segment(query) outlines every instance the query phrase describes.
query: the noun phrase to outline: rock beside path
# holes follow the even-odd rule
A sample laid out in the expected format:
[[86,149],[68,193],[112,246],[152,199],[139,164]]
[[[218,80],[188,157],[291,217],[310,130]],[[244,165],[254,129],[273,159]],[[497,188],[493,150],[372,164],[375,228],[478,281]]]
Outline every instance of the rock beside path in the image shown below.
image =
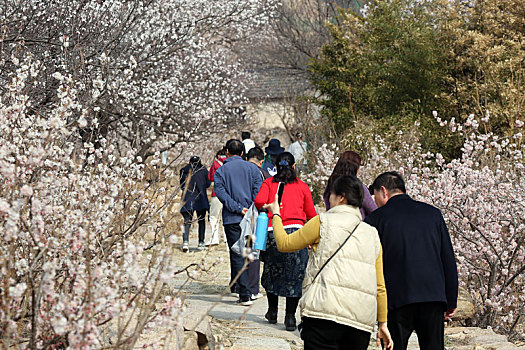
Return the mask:
[[451,344],[446,348],[452,350],[514,350],[519,349],[517,346],[507,341],[507,339],[504,335],[500,335],[489,329],[484,329],[473,327],[453,327],[445,329],[445,334]]
[[198,340],[198,336],[196,332],[192,331],[185,331],[184,334],[184,343],[182,348],[180,349],[187,350],[199,350]]
[[194,306],[187,308],[183,314],[183,320],[185,333],[191,332],[196,334],[197,337],[196,342],[198,346],[202,347],[206,346],[209,350],[215,350],[215,340],[212,329],[209,319],[208,312],[208,308],[204,307]]

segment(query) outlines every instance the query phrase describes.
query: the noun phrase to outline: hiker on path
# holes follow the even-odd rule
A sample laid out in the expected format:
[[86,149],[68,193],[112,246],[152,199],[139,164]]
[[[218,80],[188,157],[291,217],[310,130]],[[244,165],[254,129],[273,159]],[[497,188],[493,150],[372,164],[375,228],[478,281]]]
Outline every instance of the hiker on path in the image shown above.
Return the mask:
[[199,156],[192,156],[188,165],[181,169],[180,174],[180,184],[184,195],[181,213],[184,218],[183,246],[182,248],[183,252],[189,252],[189,234],[195,211],[197,213],[199,240],[197,249],[201,250],[204,246],[206,224],[205,222],[206,214],[209,209],[209,204],[206,190],[211,184],[208,178],[208,171],[202,164]]
[[387,299],[383,274],[382,252],[379,237],[375,228],[362,222],[359,209],[363,198],[363,188],[359,180],[354,176],[342,176],[337,179],[331,188],[330,200],[331,208],[328,212],[320,214],[312,219],[302,228],[290,234],[284,231],[283,223],[284,205],[282,211],[275,196],[273,202],[265,206],[273,213],[273,232],[278,249],[283,252],[294,252],[312,245],[303,287],[303,293],[300,304],[302,322],[299,327],[305,350],[341,349],[364,350],[368,348],[371,334],[378,320],[379,324],[377,339],[378,346],[381,340],[389,350],[394,346],[387,327]]
[[[241,233],[240,223],[252,204],[257,193],[262,183],[262,179],[258,168],[253,164],[242,159],[241,157],[244,151],[244,144],[239,140],[229,140],[226,145],[226,154],[227,158],[222,166],[218,168],[215,174],[215,193],[223,205],[222,218],[228,246],[230,249],[230,259],[231,273],[236,276],[243,268],[245,263],[245,258],[241,255],[231,250],[232,246],[239,240]],[[249,287],[248,275],[246,271],[242,271],[237,281],[239,297],[238,303],[246,306],[252,304],[252,294]],[[232,290],[235,294],[238,291]]]
[[[261,262],[259,259],[255,259],[255,260],[249,263],[247,271],[249,287],[252,294],[251,299],[255,300],[264,296],[260,292],[260,268]],[[260,147],[256,146],[256,147],[251,148],[246,157],[248,162],[250,162],[256,165],[260,172],[262,181],[263,181],[267,178],[271,177],[267,172],[261,169],[261,165],[264,159],[264,153]],[[239,288],[234,287],[234,291]]]
[[248,161],[256,165],[259,169],[260,170],[263,181],[268,178],[272,177],[271,176],[267,171],[262,169],[262,165],[264,160],[264,153],[260,147],[256,146],[249,151],[247,155],[247,161]]
[[[268,232],[267,246],[263,256],[264,265],[261,283],[265,289],[268,301],[268,310],[264,317],[272,324],[277,322],[278,296],[286,297],[286,310],[284,322],[287,330],[292,331],[296,329],[296,322],[295,315],[298,303],[302,293],[302,286],[308,261],[308,250],[305,248],[293,253],[283,253],[278,250],[273,234],[273,228],[270,220]],[[265,180],[255,200],[255,204],[258,209],[273,201],[280,183],[284,183],[284,190],[282,196],[282,209],[280,213],[286,234],[290,234],[303,227],[307,221],[317,215],[309,187],[296,177],[294,156],[288,152],[283,152],[277,158],[277,174],[273,177]],[[273,217],[269,212],[269,220]]]
[[288,147],[288,151],[293,155],[296,161],[297,167],[297,172],[303,172],[306,170],[307,158],[306,160],[307,143],[303,140],[303,136],[301,132],[297,132],[295,135],[295,141]]
[[270,139],[268,146],[264,149],[267,155],[262,165],[262,169],[268,172],[272,177],[277,173],[276,162],[277,156],[286,150],[281,146],[279,139]]
[[406,349],[410,335],[416,331],[421,349],[435,350],[444,350],[444,321],[455,314],[458,292],[458,277],[455,257],[448,230],[440,210],[428,204],[414,200],[406,194],[405,184],[401,175],[395,172],[386,172],[377,177],[371,187],[374,193],[375,200],[379,208],[368,216],[364,221],[377,229],[383,246],[384,272],[388,297],[388,326],[395,344],[395,349]]
[[[361,156],[357,153],[353,151],[344,151],[341,155],[336,164],[328,181],[323,195],[323,199],[327,210],[331,209],[329,200],[330,192],[330,188],[337,178],[344,175],[352,175],[357,177],[359,173],[361,164]],[[364,184],[362,184],[364,191],[364,198],[360,211],[363,219],[372,212],[378,208],[368,189]]]
[[[209,218],[211,227],[211,236],[206,241],[206,245],[218,245],[220,241],[220,237],[224,235],[223,229],[220,224],[220,217],[223,205],[216,196],[214,188],[212,191],[211,198]],[[213,184],[214,180],[214,176],[217,169],[222,166],[226,157],[226,150],[224,147],[217,152],[217,153],[214,161],[208,173],[208,178]]]
[[245,131],[241,133],[242,142],[244,146],[244,155],[246,156],[251,148],[256,147],[256,145],[255,141],[251,139],[251,133],[247,131]]

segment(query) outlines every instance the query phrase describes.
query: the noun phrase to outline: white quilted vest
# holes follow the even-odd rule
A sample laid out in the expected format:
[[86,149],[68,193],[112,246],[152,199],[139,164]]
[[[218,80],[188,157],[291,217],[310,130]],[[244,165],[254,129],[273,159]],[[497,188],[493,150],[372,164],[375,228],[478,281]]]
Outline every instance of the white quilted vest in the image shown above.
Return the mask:
[[[375,264],[380,250],[380,242],[377,231],[374,227],[362,222],[360,212],[357,208],[347,205],[339,205],[320,215],[320,241],[315,252],[311,250],[305,278],[303,285],[303,294],[300,302],[301,316],[324,319],[372,333],[377,319],[377,285]],[[334,253],[346,238],[358,224],[360,224],[352,236],[323,269],[312,284],[312,280],[326,260]]]

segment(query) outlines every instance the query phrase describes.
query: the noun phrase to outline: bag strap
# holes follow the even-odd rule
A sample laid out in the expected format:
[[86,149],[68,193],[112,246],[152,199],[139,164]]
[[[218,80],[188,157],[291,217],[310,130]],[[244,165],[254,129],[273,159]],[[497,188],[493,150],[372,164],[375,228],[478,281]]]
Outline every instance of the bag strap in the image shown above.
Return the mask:
[[312,279],[312,283],[314,282],[317,277],[323,269],[328,263],[340,250],[350,238],[356,230],[358,226],[359,226],[361,222],[359,224],[355,226],[355,227],[345,240],[338,248],[330,257],[330,258],[325,261],[325,262],[318,271],[314,278]]

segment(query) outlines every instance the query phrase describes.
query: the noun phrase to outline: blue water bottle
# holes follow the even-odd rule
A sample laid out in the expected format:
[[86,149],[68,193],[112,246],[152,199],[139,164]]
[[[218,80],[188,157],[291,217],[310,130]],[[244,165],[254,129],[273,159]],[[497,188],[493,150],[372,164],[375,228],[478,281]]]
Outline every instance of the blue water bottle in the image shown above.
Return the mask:
[[261,210],[257,218],[256,227],[256,234],[255,232],[256,237],[254,249],[259,250],[266,250],[267,234],[268,230],[268,226],[269,220],[266,209],[261,209]]

